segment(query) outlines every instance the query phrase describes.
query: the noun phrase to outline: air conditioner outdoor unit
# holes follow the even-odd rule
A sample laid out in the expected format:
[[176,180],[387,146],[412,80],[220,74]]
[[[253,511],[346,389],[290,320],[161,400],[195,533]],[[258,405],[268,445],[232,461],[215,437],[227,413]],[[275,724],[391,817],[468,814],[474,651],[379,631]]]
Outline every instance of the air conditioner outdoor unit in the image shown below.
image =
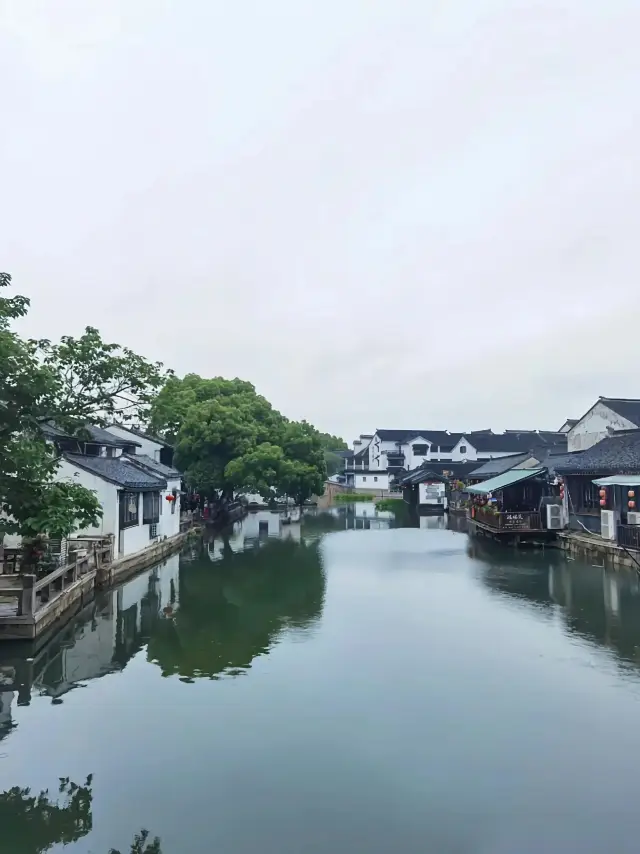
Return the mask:
[[640,525],[640,512],[627,512],[627,524],[632,525]]
[[612,510],[601,510],[601,535],[603,539],[612,540],[616,540],[617,530],[618,514]]
[[548,530],[561,530],[564,526],[564,519],[563,508],[561,504],[548,504],[546,508],[547,516],[546,520]]

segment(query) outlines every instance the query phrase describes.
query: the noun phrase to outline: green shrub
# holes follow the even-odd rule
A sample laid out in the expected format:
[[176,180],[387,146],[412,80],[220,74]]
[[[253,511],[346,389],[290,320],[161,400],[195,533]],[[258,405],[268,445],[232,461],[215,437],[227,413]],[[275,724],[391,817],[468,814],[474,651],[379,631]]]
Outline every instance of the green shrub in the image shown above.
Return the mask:
[[364,501],[372,501],[376,498],[374,495],[364,494],[360,495],[355,493],[339,493],[334,496],[334,501],[337,503],[350,503]]

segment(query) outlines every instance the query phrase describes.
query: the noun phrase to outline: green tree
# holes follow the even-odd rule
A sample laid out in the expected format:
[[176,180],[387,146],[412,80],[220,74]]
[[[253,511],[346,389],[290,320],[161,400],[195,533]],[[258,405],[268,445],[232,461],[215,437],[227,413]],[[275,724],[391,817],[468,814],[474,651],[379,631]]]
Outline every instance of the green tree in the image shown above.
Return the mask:
[[[25,296],[0,297],[0,508],[3,512],[0,523],[0,535],[9,532],[31,537],[36,533],[50,533],[58,536],[67,535],[80,526],[96,524],[101,512],[95,494],[75,483],[53,483],[58,464],[54,447],[46,441],[41,431],[42,423],[53,421],[67,432],[82,435],[87,422],[102,425],[117,417],[122,420],[145,417],[155,391],[163,382],[159,364],[151,364],[128,349],[103,342],[98,331],[90,326],[80,338],[64,337],[57,345],[45,340],[24,340],[11,329],[12,322],[28,313],[29,301]],[[0,273],[0,290],[9,287],[12,279],[7,273]]]
[[348,446],[344,440],[336,436],[326,433],[320,432],[318,435],[323,449],[326,451],[347,450]]
[[[221,378],[205,379],[191,373],[182,379],[170,377],[154,401],[150,413],[150,427],[176,442],[176,461],[191,486],[210,496],[220,492],[227,497],[238,491],[258,492],[267,499],[275,493],[290,495],[298,501],[304,501],[313,494],[322,492],[326,471],[322,434],[306,422],[291,422],[280,413],[249,383],[239,379],[227,380]],[[324,442],[331,444],[341,441],[325,434]]]

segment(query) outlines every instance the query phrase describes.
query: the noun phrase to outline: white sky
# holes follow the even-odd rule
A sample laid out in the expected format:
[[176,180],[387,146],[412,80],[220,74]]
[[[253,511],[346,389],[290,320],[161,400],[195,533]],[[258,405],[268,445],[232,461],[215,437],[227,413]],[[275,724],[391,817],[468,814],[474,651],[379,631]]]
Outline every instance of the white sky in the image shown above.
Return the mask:
[[351,438],[379,427],[485,428],[557,428],[566,417],[581,415],[598,395],[640,396],[640,293],[637,282],[640,209],[640,5],[637,0],[265,0],[0,0],[0,268],[13,273],[16,290],[32,297],[32,311],[21,331],[47,337],[80,333],[87,324],[178,371],[247,378],[284,413]]

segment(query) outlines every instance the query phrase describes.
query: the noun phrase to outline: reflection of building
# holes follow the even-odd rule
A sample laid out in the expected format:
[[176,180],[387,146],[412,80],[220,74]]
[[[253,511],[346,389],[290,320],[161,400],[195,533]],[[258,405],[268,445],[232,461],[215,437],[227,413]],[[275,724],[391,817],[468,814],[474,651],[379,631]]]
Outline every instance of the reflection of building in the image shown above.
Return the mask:
[[393,513],[389,511],[382,511],[378,510],[373,502],[355,502],[350,504],[346,505],[346,529],[361,530],[385,530],[391,528],[391,521],[394,517]]
[[12,729],[12,713],[11,709],[15,693],[13,690],[7,690],[8,687],[13,684],[14,676],[12,668],[0,668],[0,740]]
[[[19,704],[28,705],[33,690],[54,698],[62,696],[78,684],[124,668],[130,659],[146,642],[164,606],[175,602],[179,568],[179,555],[174,554],[161,566],[134,578],[116,590],[100,596],[59,633],[49,644],[32,656],[30,649],[4,665],[0,664],[0,734],[5,721],[11,722],[11,705],[16,690],[20,691]],[[3,690],[3,686],[12,684],[12,691]]]
[[284,512],[264,510],[251,511],[242,519],[235,522],[231,530],[223,531],[207,541],[207,550],[209,558],[214,561],[220,560],[233,553],[238,553],[248,549],[257,547],[270,538],[289,539],[299,542],[301,538],[301,518],[298,508]]

